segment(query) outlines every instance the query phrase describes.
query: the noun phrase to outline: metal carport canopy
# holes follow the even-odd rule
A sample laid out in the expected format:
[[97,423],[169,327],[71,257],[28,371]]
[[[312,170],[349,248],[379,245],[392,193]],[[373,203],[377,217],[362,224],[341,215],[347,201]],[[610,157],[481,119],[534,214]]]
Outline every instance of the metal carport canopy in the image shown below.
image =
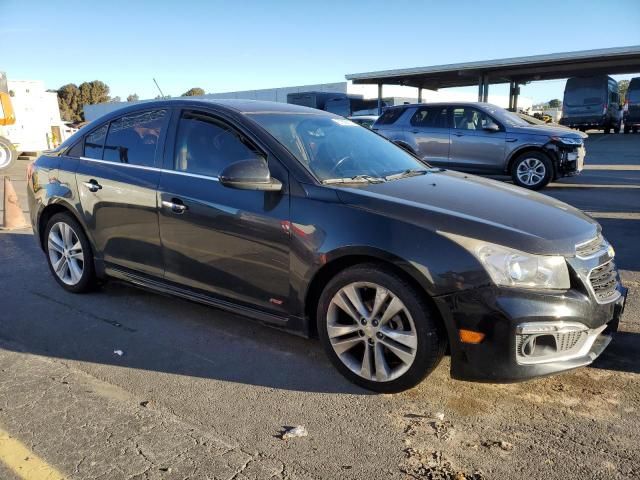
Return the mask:
[[629,46],[602,49],[541,55],[444,65],[379,71],[366,73],[346,74],[346,79],[358,84],[400,85],[435,90],[443,88],[477,85],[482,82],[481,77],[485,77],[488,83],[504,83],[515,82],[520,84],[532,81],[553,79],[600,74],[619,74],[640,72],[640,46]]

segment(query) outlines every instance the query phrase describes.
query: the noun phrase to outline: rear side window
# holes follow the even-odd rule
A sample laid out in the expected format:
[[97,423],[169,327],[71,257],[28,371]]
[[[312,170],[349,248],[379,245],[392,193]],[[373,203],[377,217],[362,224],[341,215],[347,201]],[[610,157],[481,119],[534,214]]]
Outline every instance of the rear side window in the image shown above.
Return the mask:
[[376,124],[381,125],[388,125],[393,123],[398,120],[404,111],[404,109],[400,108],[387,108],[376,122]]
[[180,119],[176,138],[175,161],[174,166],[175,170],[214,177],[218,176],[223,168],[234,162],[259,157],[258,152],[238,133],[227,124],[207,114],[191,111],[183,112]]
[[156,149],[166,117],[166,110],[154,110],[127,115],[114,120],[110,124],[104,148],[103,159],[109,161],[144,166],[154,166]]
[[102,159],[102,154],[104,142],[107,133],[108,125],[105,124],[92,132],[85,137],[84,148],[84,156],[89,158],[96,159]]
[[417,110],[410,120],[411,125],[419,127],[442,128],[448,128],[447,115],[447,107],[422,107]]

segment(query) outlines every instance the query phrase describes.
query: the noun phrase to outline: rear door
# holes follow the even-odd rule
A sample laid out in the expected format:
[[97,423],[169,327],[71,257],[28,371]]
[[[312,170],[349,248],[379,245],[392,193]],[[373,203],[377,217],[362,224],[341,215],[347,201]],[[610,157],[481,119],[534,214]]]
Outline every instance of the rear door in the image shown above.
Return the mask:
[[[498,122],[489,115],[481,110],[469,105],[451,108],[452,116],[451,142],[449,164],[449,168],[481,173],[500,173],[504,171],[505,140],[506,136],[504,129]],[[500,126],[500,131],[490,131],[483,129],[490,121]]]
[[158,223],[156,191],[160,175],[161,148],[169,115],[167,109],[156,109],[124,115],[100,126],[84,137],[84,155],[79,159],[76,177],[84,219],[95,242],[97,257],[101,256],[108,266],[122,267],[161,277],[163,270]]
[[[162,173],[158,192],[161,209],[159,219],[166,279],[192,289],[204,291],[223,299],[277,314],[287,312],[289,293],[289,213],[288,172],[280,163],[224,118],[217,114],[207,111],[184,109],[176,119],[176,125],[171,127],[165,164],[166,171]],[[223,168],[236,161],[249,159],[256,156],[266,157],[272,176],[283,182],[283,190],[279,192],[240,190],[226,187],[219,182],[219,175]]]
[[449,161],[450,142],[450,129],[448,123],[448,110],[446,106],[426,106],[417,108],[415,112],[411,117],[407,129],[407,139],[411,139],[413,149],[421,159],[431,164],[438,166],[447,166]]
[[626,96],[626,102],[628,111],[627,113],[627,117],[629,121],[635,124],[640,123],[640,78],[636,78],[631,80]]

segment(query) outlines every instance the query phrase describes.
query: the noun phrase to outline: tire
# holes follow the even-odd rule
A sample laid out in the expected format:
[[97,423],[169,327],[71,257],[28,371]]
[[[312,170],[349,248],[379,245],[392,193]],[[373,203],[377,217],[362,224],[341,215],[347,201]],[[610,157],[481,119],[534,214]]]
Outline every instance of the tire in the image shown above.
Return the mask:
[[[327,285],[321,295],[317,307],[317,324],[320,340],[328,357],[339,372],[352,382],[366,389],[383,393],[394,393],[404,391],[417,385],[438,365],[446,349],[445,332],[421,294],[403,278],[384,266],[373,264],[361,264],[346,269],[337,274]],[[341,303],[353,312],[353,305],[344,291],[355,291],[361,308],[366,309],[367,319],[361,314],[353,316],[337,304]],[[375,291],[385,298],[376,316],[371,316],[374,303]],[[367,352],[369,361],[365,369],[365,356]],[[391,317],[386,319],[383,312],[390,312]],[[402,338],[401,344],[392,338]],[[403,308],[395,312],[399,304]]]
[[631,128],[629,126],[625,125],[624,128],[624,134],[629,134],[631,130]]
[[[55,280],[66,290],[73,293],[84,293],[92,290],[96,285],[94,258],[90,244],[81,226],[70,213],[57,213],[49,220],[45,228],[43,240],[48,265]],[[56,264],[60,266],[60,273],[56,272]],[[66,237],[67,229],[70,229],[70,237]],[[59,265],[57,261],[64,262]]]
[[632,132],[634,133],[638,133],[638,127],[634,126],[633,128],[632,126]]
[[613,129],[615,134],[619,134],[621,129],[621,124],[617,124],[617,126]]
[[17,157],[17,153],[14,146],[9,140],[5,138],[0,136],[0,171],[7,169],[16,161]]
[[[526,152],[516,158],[511,167],[511,175],[514,183],[518,186],[532,190],[539,190],[543,188],[550,182],[554,175],[552,162],[547,155],[541,152]],[[530,173],[530,177],[527,177],[526,173]],[[531,179],[529,182],[527,178]]]
[[604,128],[604,134],[610,134],[611,130],[611,126],[610,125],[606,125]]

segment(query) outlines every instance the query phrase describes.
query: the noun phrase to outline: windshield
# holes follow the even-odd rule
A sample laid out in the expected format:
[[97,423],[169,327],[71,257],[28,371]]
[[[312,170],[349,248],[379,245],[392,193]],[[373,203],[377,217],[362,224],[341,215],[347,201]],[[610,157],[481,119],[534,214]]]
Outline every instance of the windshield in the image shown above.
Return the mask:
[[381,178],[407,171],[424,169],[428,166],[400,148],[377,134],[346,119],[325,114],[305,113],[280,113],[266,112],[247,115],[264,128],[284,146],[309,170],[321,181],[340,178],[370,177]]
[[576,78],[568,80],[565,88],[564,99],[564,104],[568,106],[577,106],[601,104],[605,101],[605,95],[606,89],[604,81],[598,77],[593,78]]
[[529,126],[530,124],[521,118],[515,113],[509,111],[497,106],[493,105],[486,105],[485,108],[486,112],[490,114],[496,118],[500,122],[512,127],[518,127]]

